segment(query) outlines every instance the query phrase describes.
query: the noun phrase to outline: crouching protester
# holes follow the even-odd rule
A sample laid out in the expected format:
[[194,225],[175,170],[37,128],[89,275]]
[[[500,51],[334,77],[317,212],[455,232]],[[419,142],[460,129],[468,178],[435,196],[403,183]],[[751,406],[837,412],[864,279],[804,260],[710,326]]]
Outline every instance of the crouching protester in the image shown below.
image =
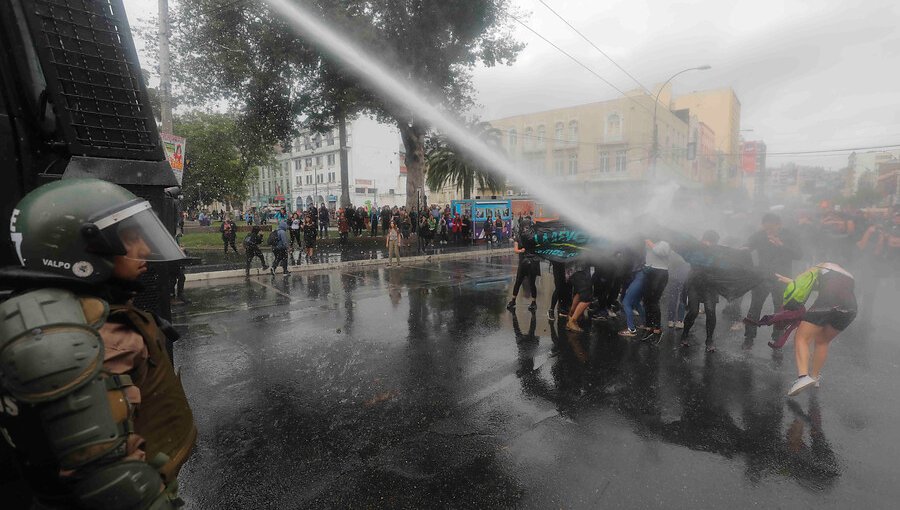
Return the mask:
[[171,509],[183,505],[176,493],[178,472],[192,451],[197,433],[187,398],[166,351],[167,333],[177,335],[163,319],[134,307],[131,300],[140,289],[138,278],[146,271],[148,262],[181,260],[184,255],[146,201],[115,184],[93,179],[60,180],[37,188],[18,203],[10,220],[11,241],[22,266],[0,269],[0,286],[12,292],[0,307],[0,428],[21,474],[33,492],[34,508],[125,509]]

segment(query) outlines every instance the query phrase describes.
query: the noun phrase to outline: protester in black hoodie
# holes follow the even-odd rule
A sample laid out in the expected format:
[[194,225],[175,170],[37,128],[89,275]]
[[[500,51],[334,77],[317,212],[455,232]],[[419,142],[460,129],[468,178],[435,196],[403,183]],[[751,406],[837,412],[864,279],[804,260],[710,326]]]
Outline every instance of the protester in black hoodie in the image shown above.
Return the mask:
[[[794,235],[783,230],[781,218],[777,215],[772,213],[766,213],[762,219],[762,229],[751,235],[746,244],[745,248],[758,255],[758,268],[762,271],[770,274],[793,275],[792,262],[802,258],[802,253]],[[771,278],[751,291],[751,302],[747,316],[748,320],[745,326],[744,348],[748,349],[752,347],[757,331],[756,322],[759,320],[764,303],[771,294],[774,311],[778,311],[782,305],[784,291],[786,284]],[[777,340],[780,336],[783,328],[775,327],[772,332],[772,339]]]

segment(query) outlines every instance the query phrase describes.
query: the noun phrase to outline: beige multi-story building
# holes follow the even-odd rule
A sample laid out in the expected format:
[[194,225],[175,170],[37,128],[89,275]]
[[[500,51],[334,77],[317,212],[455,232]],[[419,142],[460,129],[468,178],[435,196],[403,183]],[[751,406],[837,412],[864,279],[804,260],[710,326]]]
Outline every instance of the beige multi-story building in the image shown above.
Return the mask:
[[[511,159],[530,171],[537,172],[578,185],[587,185],[642,181],[650,177],[652,163],[654,98],[642,93],[633,93],[618,99],[514,116],[490,121],[491,125],[503,132],[503,145]],[[661,105],[657,110],[659,133],[659,157],[656,163],[656,175],[689,180],[690,167],[685,149],[689,140],[689,126],[686,112],[674,112]]]
[[710,127],[700,120],[697,115],[691,114],[690,131],[690,142],[695,144],[695,154],[694,158],[691,162],[691,173],[690,177],[692,181],[701,183],[705,185],[710,185],[718,182],[718,172],[715,139],[715,133]]
[[733,184],[740,180],[739,170],[740,166],[740,138],[741,104],[732,88],[729,87],[706,91],[699,91],[672,98],[671,105],[674,110],[688,109],[691,115],[695,115],[715,133],[715,146],[724,156],[723,163],[725,168],[720,169],[719,178]]

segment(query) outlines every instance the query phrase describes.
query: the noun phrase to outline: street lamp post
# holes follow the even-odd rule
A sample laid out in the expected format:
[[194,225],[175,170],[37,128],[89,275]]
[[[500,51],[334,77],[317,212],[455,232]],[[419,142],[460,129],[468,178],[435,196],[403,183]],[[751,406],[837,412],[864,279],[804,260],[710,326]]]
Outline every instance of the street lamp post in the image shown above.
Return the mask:
[[686,72],[697,70],[708,70],[712,67],[708,65],[702,65],[704,66],[695,67],[682,70],[671,76],[662,86],[658,91],[654,100],[653,123],[653,145],[651,162],[652,160],[652,176],[656,177],[656,164],[658,157],[659,150],[657,116],[657,112],[659,101],[659,97],[661,93],[670,82],[676,77]]

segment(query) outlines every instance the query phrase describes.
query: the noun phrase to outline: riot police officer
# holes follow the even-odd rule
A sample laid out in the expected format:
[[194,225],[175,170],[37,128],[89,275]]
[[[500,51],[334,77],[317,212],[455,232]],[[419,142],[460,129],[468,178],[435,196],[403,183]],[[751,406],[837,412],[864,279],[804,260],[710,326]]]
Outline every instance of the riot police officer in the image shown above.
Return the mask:
[[132,297],[141,289],[137,279],[146,271],[148,262],[180,260],[184,255],[146,201],[115,184],[94,179],[64,179],[36,188],[18,203],[10,220],[11,241],[22,266],[0,269],[0,285],[14,293],[0,305],[0,431],[13,449],[22,474],[31,487],[39,508],[167,509],[179,506],[174,483],[196,440],[196,428],[184,390],[166,352],[165,321],[132,305]]

